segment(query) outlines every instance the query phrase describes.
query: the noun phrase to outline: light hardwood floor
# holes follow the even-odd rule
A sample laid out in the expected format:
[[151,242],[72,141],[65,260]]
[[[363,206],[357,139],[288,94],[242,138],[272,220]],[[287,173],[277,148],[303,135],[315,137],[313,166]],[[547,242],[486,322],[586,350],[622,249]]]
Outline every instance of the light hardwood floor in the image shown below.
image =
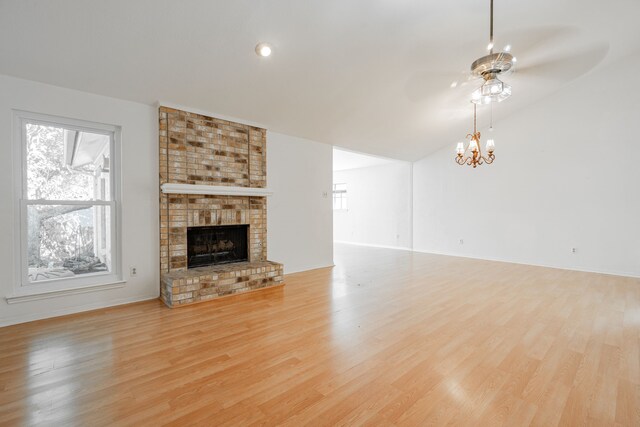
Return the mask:
[[640,426],[640,280],[620,277],[389,250],[340,245],[336,249],[337,267],[289,275],[284,287],[173,310],[152,301],[0,329],[0,425],[132,425],[409,425],[538,426],[573,425]]

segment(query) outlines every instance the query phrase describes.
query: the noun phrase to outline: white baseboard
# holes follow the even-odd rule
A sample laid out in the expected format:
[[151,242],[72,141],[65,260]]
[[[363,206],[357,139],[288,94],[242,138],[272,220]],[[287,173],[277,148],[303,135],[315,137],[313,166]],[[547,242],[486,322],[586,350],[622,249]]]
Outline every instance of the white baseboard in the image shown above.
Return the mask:
[[21,295],[9,295],[5,297],[8,304],[13,304],[18,303],[35,301],[43,299],[47,299],[61,297],[85,293],[108,290],[121,288],[125,286],[126,282],[122,280],[120,281],[77,288],[64,289],[45,292],[25,294]]
[[327,264],[329,265],[324,265],[314,266],[298,270],[290,271],[285,271],[284,275],[286,276],[295,274],[300,273],[316,270],[327,268],[330,268],[335,266],[335,264]]
[[26,315],[22,315],[4,318],[0,318],[0,327],[8,326],[39,320],[48,319],[61,316],[94,310],[107,308],[138,302],[157,299],[160,295],[156,293],[153,295],[132,297],[89,304],[39,313],[31,313]]
[[371,244],[355,242],[343,241],[334,241],[334,243],[361,246],[379,248],[392,249],[399,250],[412,251],[412,249],[408,247],[397,246],[387,245],[383,245]]
[[520,262],[516,261],[487,257],[481,257],[442,252],[430,251],[418,249],[413,249],[414,252],[421,253],[454,257],[488,261],[530,266],[539,267],[550,268],[571,271],[600,274],[625,277],[634,278],[640,278],[640,274],[634,273],[606,270],[596,270],[577,268],[573,268],[565,266],[554,265],[535,263]]
[[534,263],[521,262],[510,260],[487,257],[478,257],[444,252],[430,251],[418,249],[414,249],[403,247],[398,247],[383,245],[366,244],[346,241],[334,241],[334,243],[370,247],[392,249],[410,251],[414,252],[463,258],[507,263],[557,269],[582,272],[617,276],[635,278],[640,278],[640,274],[628,272],[607,270],[595,270],[579,268],[573,268],[565,266]]

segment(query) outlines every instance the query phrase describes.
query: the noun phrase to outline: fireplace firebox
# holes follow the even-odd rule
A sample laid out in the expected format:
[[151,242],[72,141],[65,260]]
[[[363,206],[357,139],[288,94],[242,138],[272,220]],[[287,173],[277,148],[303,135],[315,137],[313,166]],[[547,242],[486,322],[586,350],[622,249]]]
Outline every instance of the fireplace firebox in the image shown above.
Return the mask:
[[222,226],[211,226],[187,227],[187,266],[190,268],[246,261],[248,260],[248,225],[226,225]]

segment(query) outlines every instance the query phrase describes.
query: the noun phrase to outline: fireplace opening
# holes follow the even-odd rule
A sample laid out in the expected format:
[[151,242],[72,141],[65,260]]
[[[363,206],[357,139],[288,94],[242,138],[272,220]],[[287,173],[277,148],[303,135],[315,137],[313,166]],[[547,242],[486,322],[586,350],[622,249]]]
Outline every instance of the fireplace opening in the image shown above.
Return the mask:
[[188,268],[198,267],[229,263],[248,261],[248,225],[227,225],[221,226],[187,227],[187,250]]

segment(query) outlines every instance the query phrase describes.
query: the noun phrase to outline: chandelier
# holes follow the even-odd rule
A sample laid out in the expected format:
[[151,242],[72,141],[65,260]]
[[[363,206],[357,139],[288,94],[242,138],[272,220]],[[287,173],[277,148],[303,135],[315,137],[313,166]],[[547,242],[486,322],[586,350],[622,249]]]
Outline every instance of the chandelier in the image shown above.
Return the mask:
[[[494,53],[493,9],[493,0],[490,0],[490,25],[489,44],[487,47],[489,54],[482,57],[473,62],[471,66],[471,72],[474,77],[480,77],[484,79],[484,83],[472,93],[471,101],[476,104],[488,104],[496,102],[500,102],[508,98],[512,92],[511,86],[501,81],[498,77],[501,74],[505,74],[511,70],[515,62],[515,58],[507,51]],[[504,50],[509,50],[509,47]]]
[[473,133],[466,136],[466,138],[470,140],[466,148],[464,142],[458,142],[456,150],[457,154],[455,160],[460,165],[468,165],[474,168],[485,163],[488,164],[492,164],[495,158],[494,152],[495,148],[495,143],[493,139],[487,140],[486,147],[486,155],[483,154],[480,146],[480,139],[481,135],[476,126],[476,110],[477,106],[474,102],[474,116]]

